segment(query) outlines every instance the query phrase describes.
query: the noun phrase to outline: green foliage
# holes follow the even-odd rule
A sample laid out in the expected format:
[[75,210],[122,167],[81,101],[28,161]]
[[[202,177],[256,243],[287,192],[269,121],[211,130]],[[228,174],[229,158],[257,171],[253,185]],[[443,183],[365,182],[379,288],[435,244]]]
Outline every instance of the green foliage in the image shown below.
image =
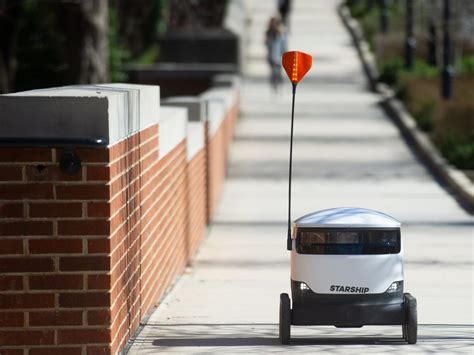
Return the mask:
[[474,75],[474,55],[469,55],[471,56],[466,56],[461,59],[461,74],[470,75]]
[[361,18],[368,14],[370,10],[367,5],[367,1],[355,0],[350,0],[346,1],[346,3],[350,11],[352,17],[357,18]]
[[399,57],[396,57],[391,60],[387,61],[379,66],[379,81],[380,81],[396,88],[400,87],[399,86],[400,80],[400,76],[404,69],[403,59]]
[[108,62],[109,77],[111,82],[122,82],[127,80],[128,78],[127,74],[123,70],[123,63],[130,59],[130,54],[128,50],[122,46],[119,37],[118,30],[118,26],[117,11],[113,7],[109,7],[108,40],[109,49],[108,53],[109,55]]
[[159,48],[158,44],[155,44],[150,47],[144,52],[136,59],[136,62],[142,64],[149,64],[156,63],[157,60],[159,56]]
[[403,74],[408,76],[412,76],[420,78],[433,78],[438,76],[439,75],[439,71],[437,67],[430,65],[423,61],[419,59],[415,59],[415,63],[414,67],[412,71],[405,70]]
[[403,79],[406,79],[414,77],[419,78],[433,78],[439,75],[438,69],[418,59],[415,60],[415,64],[413,69],[409,70],[405,68],[404,61],[402,57],[396,57],[384,62],[379,65],[379,81],[383,82],[393,87],[398,91],[403,91]]
[[436,111],[436,102],[432,101],[428,101],[421,103],[419,109],[412,113],[417,123],[418,127],[422,130],[426,132],[431,132],[434,127],[434,115]]
[[452,164],[461,169],[474,169],[474,133],[470,133],[472,134],[466,138],[462,138],[457,135],[451,133],[445,135],[439,139],[439,146],[443,155],[449,160]]

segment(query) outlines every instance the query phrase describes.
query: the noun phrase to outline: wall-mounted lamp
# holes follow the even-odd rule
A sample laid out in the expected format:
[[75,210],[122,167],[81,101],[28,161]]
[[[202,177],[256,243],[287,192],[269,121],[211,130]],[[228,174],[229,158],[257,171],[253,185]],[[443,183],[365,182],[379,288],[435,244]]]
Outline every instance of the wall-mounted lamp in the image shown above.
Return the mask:
[[81,170],[81,161],[80,159],[74,151],[70,150],[65,150],[62,154],[60,160],[60,170],[64,173],[69,175],[73,175],[77,173]]

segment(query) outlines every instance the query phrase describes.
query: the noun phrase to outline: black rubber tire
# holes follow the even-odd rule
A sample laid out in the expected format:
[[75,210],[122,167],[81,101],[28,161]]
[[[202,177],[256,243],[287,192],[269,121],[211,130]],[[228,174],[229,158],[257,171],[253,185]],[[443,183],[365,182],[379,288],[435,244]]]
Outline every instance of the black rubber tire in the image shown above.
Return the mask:
[[290,299],[287,293],[281,293],[280,296],[279,324],[279,337],[281,344],[286,345],[290,344],[291,340],[291,312]]
[[404,296],[406,311],[406,317],[405,332],[404,337],[408,344],[417,344],[417,325],[418,327],[417,318],[417,302],[415,297],[408,293],[407,292]]

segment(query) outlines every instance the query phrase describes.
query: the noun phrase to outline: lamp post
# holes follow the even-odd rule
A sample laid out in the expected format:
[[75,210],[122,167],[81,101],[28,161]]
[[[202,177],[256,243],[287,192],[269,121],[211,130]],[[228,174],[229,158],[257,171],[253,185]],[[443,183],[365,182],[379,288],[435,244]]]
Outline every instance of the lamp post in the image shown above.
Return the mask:
[[405,51],[405,68],[409,70],[413,69],[414,63],[414,57],[416,46],[416,40],[414,36],[414,21],[413,4],[413,0],[406,0],[406,28]]
[[387,34],[389,30],[389,13],[387,5],[387,0],[380,0],[381,13],[380,14],[380,21],[381,29],[382,33]]
[[436,66],[437,64],[437,32],[435,22],[433,15],[434,14],[431,14],[429,19],[428,30],[428,56],[427,60],[429,65]]
[[452,63],[452,47],[450,30],[451,28],[451,5],[449,0],[444,0],[443,7],[443,30],[444,34],[443,43],[443,59],[442,82],[442,97],[447,100],[451,99],[453,95],[453,85],[454,69]]

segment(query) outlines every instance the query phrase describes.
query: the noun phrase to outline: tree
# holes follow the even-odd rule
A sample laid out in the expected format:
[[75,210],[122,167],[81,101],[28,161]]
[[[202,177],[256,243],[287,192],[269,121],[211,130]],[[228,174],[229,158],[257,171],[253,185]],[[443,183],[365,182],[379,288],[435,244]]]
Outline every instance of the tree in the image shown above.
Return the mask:
[[16,61],[16,48],[19,26],[19,19],[22,13],[23,2],[16,0],[1,0],[0,3],[0,93],[7,93],[12,89],[15,78],[17,62]]

